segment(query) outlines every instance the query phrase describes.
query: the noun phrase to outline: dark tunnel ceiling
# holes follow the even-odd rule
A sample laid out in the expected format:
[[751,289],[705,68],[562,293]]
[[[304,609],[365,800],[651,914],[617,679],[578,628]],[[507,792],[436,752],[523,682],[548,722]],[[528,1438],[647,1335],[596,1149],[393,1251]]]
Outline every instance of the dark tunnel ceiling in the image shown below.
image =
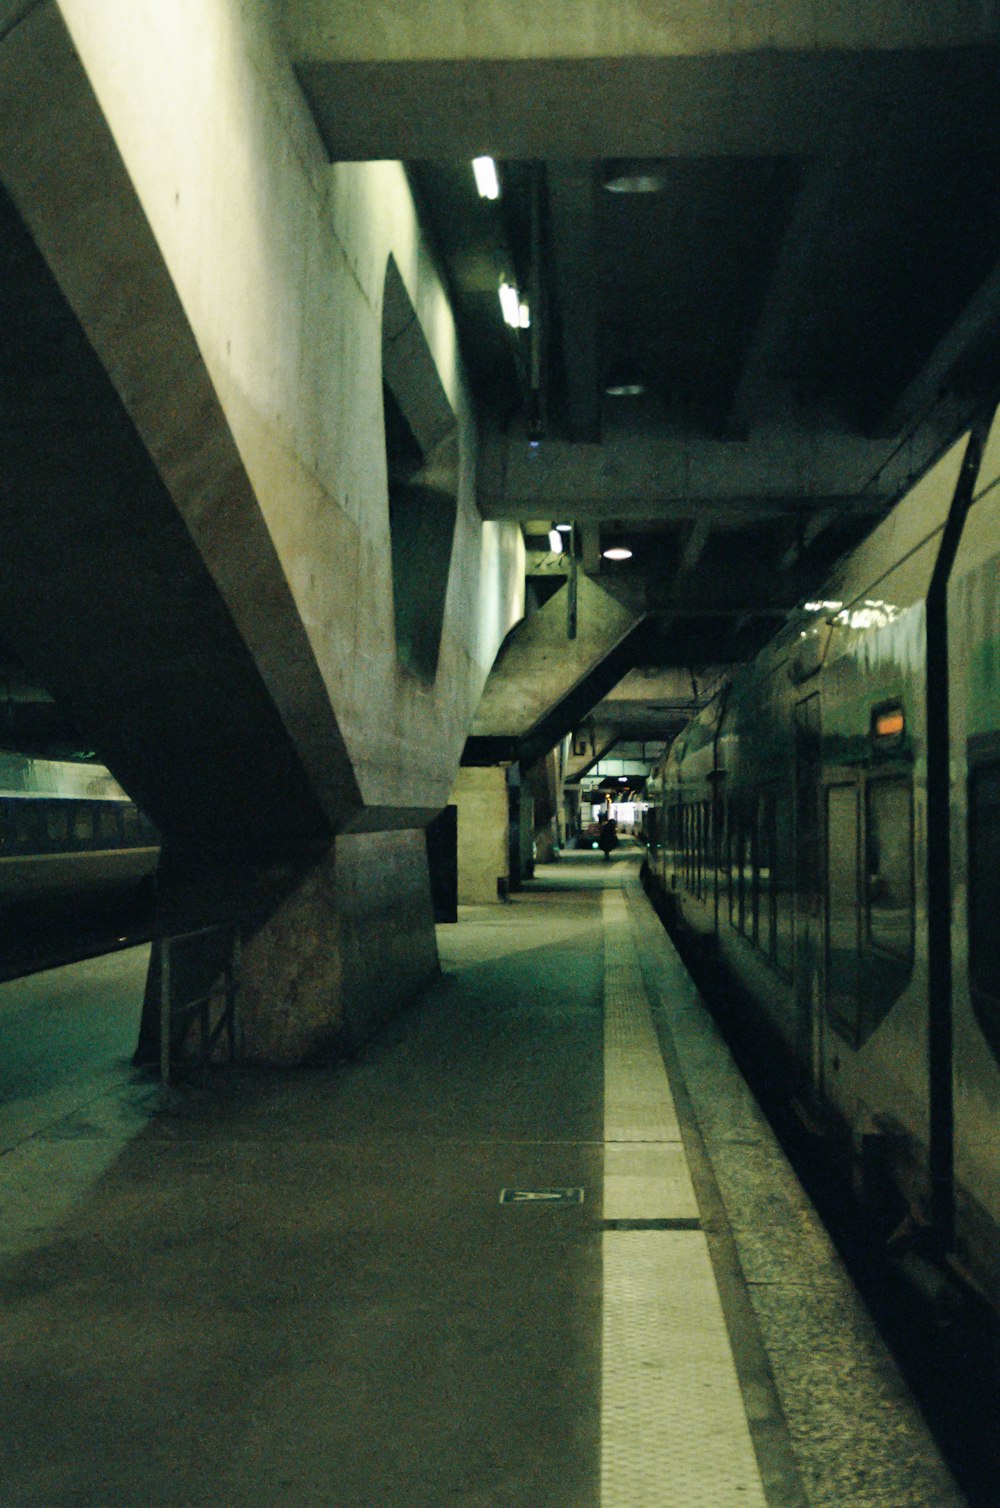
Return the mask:
[[[601,189],[606,163],[500,163],[504,192],[499,204],[477,200],[468,163],[412,162],[409,169],[455,299],[466,364],[477,395],[502,414],[517,410],[523,401],[513,343],[497,317],[496,291],[504,237],[523,291],[530,287],[532,176],[541,186],[543,307],[549,386],[548,418],[556,434],[579,439],[598,433],[603,377],[622,366],[641,372],[656,403],[658,423],[733,438],[772,414],[875,434],[894,430],[894,412],[934,349],[993,271],[1000,256],[1000,147],[923,140],[827,159],[729,157],[662,160],[649,164],[664,182],[661,193],[613,194]],[[582,326],[592,329],[596,344],[592,424],[566,406],[567,368]],[[760,327],[768,294],[782,316],[783,336],[758,372]],[[950,389],[965,397],[976,384],[954,372]]]
[[[537,191],[540,212],[539,305],[543,360],[543,445],[655,433],[683,444],[751,442],[777,428],[801,435],[850,437],[888,459],[915,433],[915,462],[889,486],[844,508],[808,491],[761,510],[734,496],[731,516],[699,521],[697,507],[627,523],[636,558],[618,571],[599,565],[607,583],[643,580],[647,607],[657,616],[650,642],[661,663],[703,664],[744,658],[769,636],[795,601],[815,590],[834,561],[870,530],[910,479],[954,437],[975,408],[997,395],[1000,346],[1000,149],[980,139],[899,132],[866,148],[824,156],[690,157],[648,162],[664,183],[658,194],[612,194],[601,185],[610,165],[598,162],[500,162],[503,196],[495,205],[477,198],[468,162],[415,161],[407,167],[454,301],[463,355],[482,412],[502,433],[526,436],[531,422],[528,338],[512,336],[497,314],[498,268],[506,258],[526,294],[532,279],[531,197]],[[603,392],[608,375],[636,372],[648,387],[642,398],[611,400]],[[695,616],[684,608],[699,593],[707,607]],[[613,504],[597,528],[614,521]]]

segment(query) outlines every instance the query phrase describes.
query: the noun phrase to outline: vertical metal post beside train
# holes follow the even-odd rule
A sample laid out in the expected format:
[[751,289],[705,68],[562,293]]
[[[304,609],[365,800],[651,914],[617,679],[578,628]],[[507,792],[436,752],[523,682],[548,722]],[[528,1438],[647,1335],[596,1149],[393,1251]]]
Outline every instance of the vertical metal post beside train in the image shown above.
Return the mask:
[[989,431],[966,435],[934,465],[757,658],[743,669],[675,742],[658,776],[659,805],[648,859],[652,882],[668,895],[679,925],[713,940],[757,1018],[784,1047],[803,1096],[842,1134],[847,1156],[876,1147],[880,1166],[932,1246],[1000,1307],[1000,884],[1000,419]]

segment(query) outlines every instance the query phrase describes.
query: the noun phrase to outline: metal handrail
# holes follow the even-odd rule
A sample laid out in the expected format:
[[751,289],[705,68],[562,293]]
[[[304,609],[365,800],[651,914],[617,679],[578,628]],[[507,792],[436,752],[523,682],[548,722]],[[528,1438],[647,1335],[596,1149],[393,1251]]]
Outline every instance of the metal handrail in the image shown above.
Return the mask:
[[[197,1016],[199,1023],[199,1058],[203,1085],[207,1084],[210,1055],[224,1029],[227,1033],[229,1064],[236,1060],[236,996],[242,960],[242,948],[239,930],[221,925],[211,925],[159,937],[160,951],[160,1077],[164,1087],[170,1084],[174,1023],[182,1019],[188,1023]],[[224,987],[224,1007],[213,1027],[210,1022],[210,1004],[217,995],[214,982],[203,992],[183,1001],[173,1001],[174,984],[170,952],[176,943],[212,934],[223,936],[232,930],[232,942],[223,971]]]

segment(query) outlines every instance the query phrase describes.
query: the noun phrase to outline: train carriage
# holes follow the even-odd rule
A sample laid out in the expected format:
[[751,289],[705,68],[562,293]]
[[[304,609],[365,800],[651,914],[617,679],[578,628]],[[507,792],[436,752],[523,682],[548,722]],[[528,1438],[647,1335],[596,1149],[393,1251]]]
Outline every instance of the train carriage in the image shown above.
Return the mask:
[[[944,676],[928,675],[929,605],[942,585],[956,496],[969,481],[976,440],[966,435],[941,458],[760,655],[740,671],[674,744],[659,775],[660,803],[649,870],[682,928],[713,941],[751,1009],[786,1049],[796,1088],[834,1129],[845,1157],[872,1153],[911,1211],[914,1230],[925,1230],[1000,1305],[1000,1032],[1000,424],[996,422],[983,450],[947,589],[947,641],[951,704],[939,702]],[[951,962],[939,930],[949,895],[931,912],[929,822],[944,806],[951,848]],[[948,726],[950,763],[929,785],[929,732]],[[943,994],[931,977],[944,958],[949,972]]]

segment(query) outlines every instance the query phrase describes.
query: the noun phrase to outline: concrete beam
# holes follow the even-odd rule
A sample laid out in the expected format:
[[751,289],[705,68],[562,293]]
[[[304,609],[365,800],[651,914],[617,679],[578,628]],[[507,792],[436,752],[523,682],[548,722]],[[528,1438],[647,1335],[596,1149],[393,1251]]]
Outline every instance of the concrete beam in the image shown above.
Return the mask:
[[[0,632],[89,731],[120,779],[172,840],[251,850],[267,828],[295,830],[275,809],[283,779],[299,787],[315,824],[317,805],[332,830],[344,826],[362,803],[347,750],[296,603],[193,332],[105,119],[55,6],[35,8],[0,45],[0,174],[15,202],[6,201],[3,233],[20,280],[19,323],[5,323],[6,409],[17,442],[3,446],[4,527],[17,531],[2,553],[8,573]],[[295,780],[268,772],[278,738],[284,739]],[[57,332],[66,358],[51,370],[43,354]],[[28,385],[22,377],[42,356],[43,379]],[[231,748],[233,761],[205,759],[204,749]]]
[[557,592],[541,609],[522,621],[508,637],[495,662],[474,719],[470,734],[478,738],[520,737],[528,733],[578,683],[594,670],[636,623],[635,616],[583,574],[578,581],[578,632],[575,640],[567,639],[564,591]]
[[703,519],[696,519],[691,525],[687,533],[675,575],[675,583],[690,574],[696,567],[707,545],[711,529],[710,521]]
[[850,194],[850,182],[845,178],[843,157],[828,152],[809,165],[777,255],[762,309],[758,316],[731,407],[729,423],[734,433],[749,433],[765,414],[781,367],[802,316],[802,303],[810,298],[807,280],[817,247],[827,233],[832,218],[848,209],[844,198]]
[[596,440],[600,430],[601,398],[597,329],[598,303],[595,243],[594,169],[591,163],[552,161],[547,164],[547,177],[553,281],[560,316],[566,387],[566,423],[573,438]]
[[574,730],[573,740],[575,745],[582,739],[585,743],[585,751],[580,754],[574,753],[572,746],[564,767],[564,784],[573,784],[578,782],[594,764],[607,755],[619,740],[619,730],[596,722]]
[[831,508],[818,510],[804,523],[798,539],[784,552],[779,561],[779,570],[788,571],[797,564],[806,550],[817,538],[837,521],[838,515],[837,510]]
[[995,128],[998,108],[992,88],[1000,30],[995,14],[956,0],[937,6],[895,0],[872,7],[787,4],[758,7],[714,0],[694,8],[676,3],[653,8],[639,0],[568,0],[534,7],[479,3],[472,16],[465,0],[427,6],[415,0],[376,10],[352,0],[284,0],[281,9],[289,53],[331,159],[470,157],[486,150],[500,157],[541,160],[643,156],[808,154],[867,145],[873,121],[897,110],[928,130],[946,130],[963,118],[983,142]]
[[451,60],[568,59],[733,55],[761,51],[883,51],[980,45],[1000,40],[1000,21],[993,6],[971,5],[965,0],[882,0],[876,5],[830,5],[827,0],[785,0],[763,7],[722,0],[704,0],[695,8],[681,0],[664,0],[652,7],[644,0],[544,0],[537,4],[510,4],[508,0],[481,0],[472,8],[466,0],[398,0],[389,8],[373,8],[362,0],[279,0],[278,7],[293,55],[298,61],[373,60],[402,62],[423,59]]
[[820,433],[786,429],[760,430],[748,441],[723,441],[648,433],[612,433],[600,444],[547,440],[534,449],[517,433],[487,435],[481,454],[477,500],[483,517],[525,519],[562,514],[584,523],[606,520],[692,520],[734,523],[829,508],[878,512],[916,479],[950,439],[953,426],[928,421],[897,450],[891,442],[829,431]]
[[995,333],[1000,321],[1000,263],[998,263],[955,322],[936,345],[921,370],[894,403],[877,427],[879,434],[895,435],[915,419],[922,417],[939,399],[959,363],[974,350],[984,338]]

